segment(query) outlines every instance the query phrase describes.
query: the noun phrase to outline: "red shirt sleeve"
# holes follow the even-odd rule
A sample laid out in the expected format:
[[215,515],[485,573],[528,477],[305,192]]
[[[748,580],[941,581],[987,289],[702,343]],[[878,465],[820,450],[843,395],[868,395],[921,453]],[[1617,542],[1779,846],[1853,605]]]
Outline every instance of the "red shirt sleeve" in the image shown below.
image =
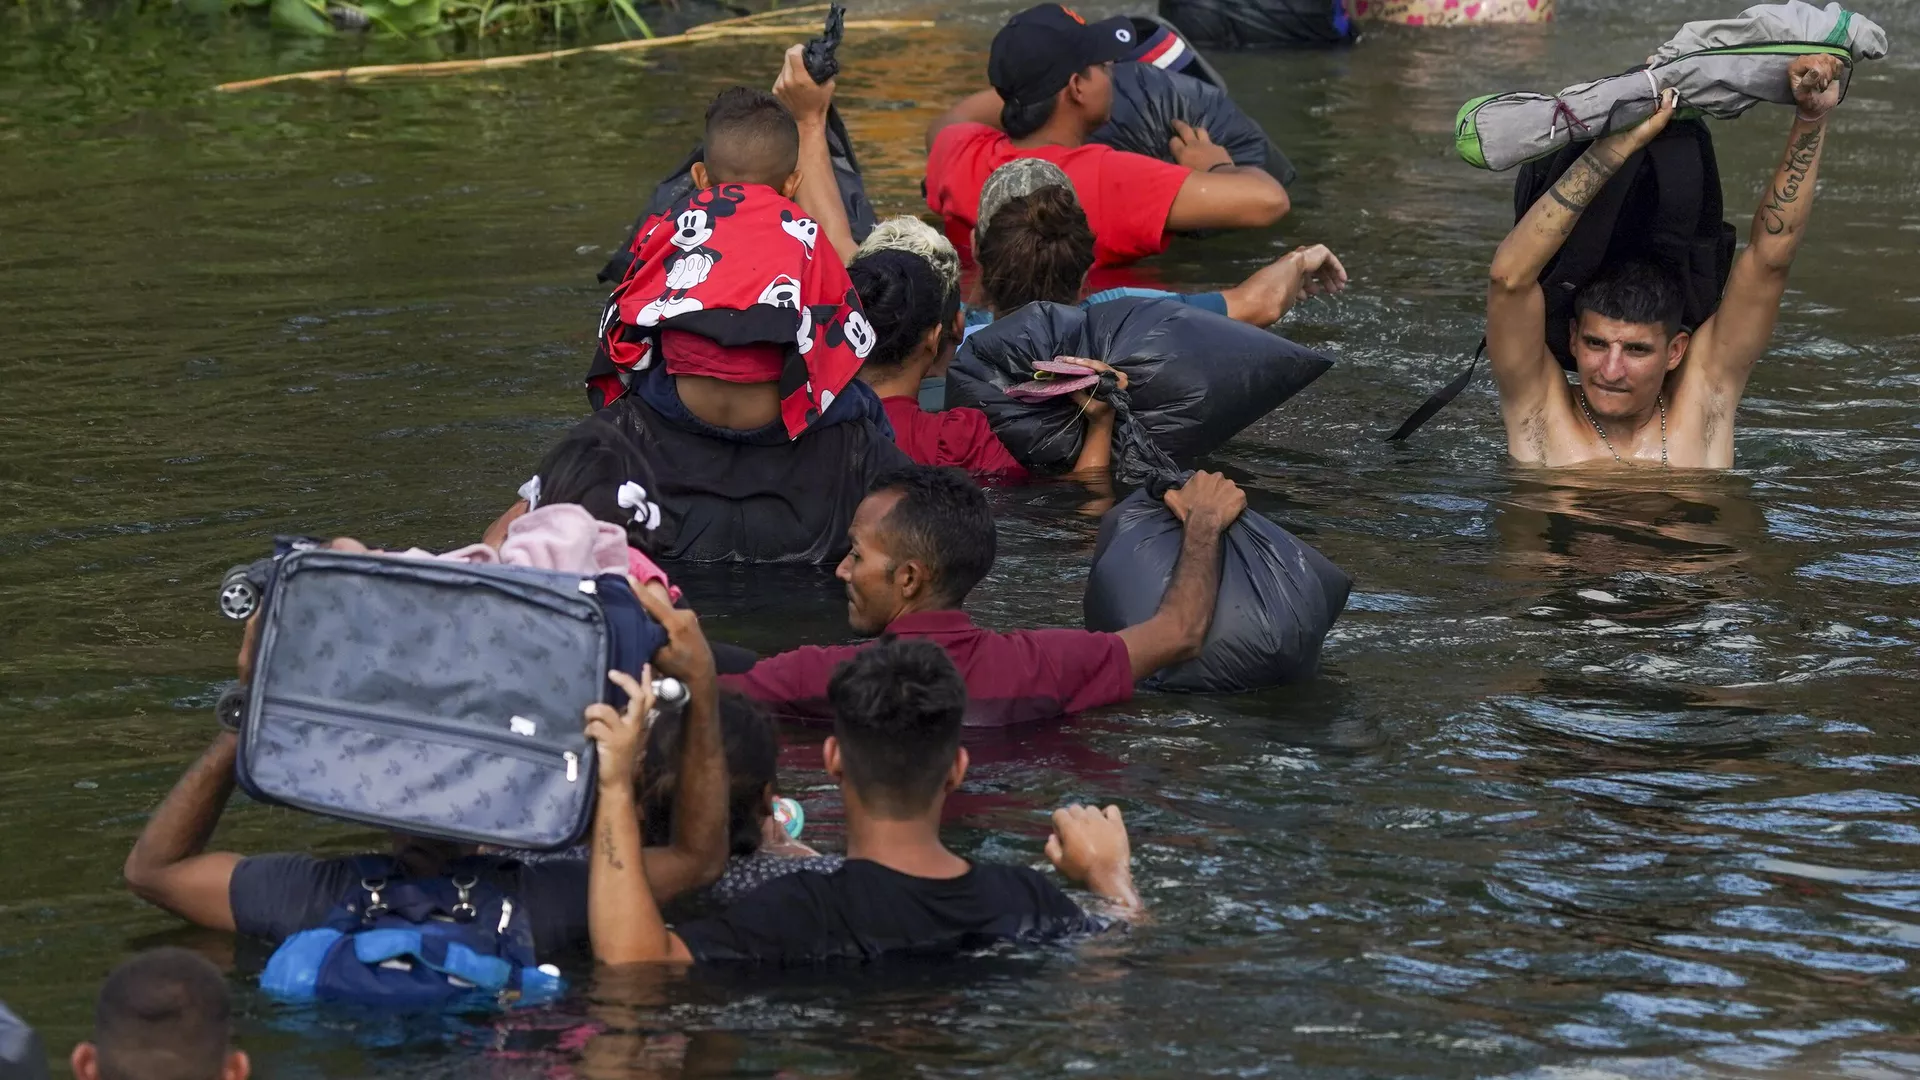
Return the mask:
[[990,476],[1021,483],[1029,478],[1028,470],[1013,456],[993,431],[985,413],[977,408],[955,407],[942,412],[941,444],[945,455],[976,476]]
[[746,673],[720,676],[721,688],[737,691],[765,704],[778,716],[807,720],[831,719],[832,711],[827,696],[828,683],[837,665],[855,653],[858,646],[806,646],[761,659]]
[[1069,629],[1014,631],[1010,636],[1025,638],[1036,654],[1030,667],[1035,689],[1061,702],[1063,713],[1072,714],[1131,699],[1134,688],[1131,664],[1125,642],[1117,634]]
[[1095,232],[1100,265],[1129,262],[1165,251],[1168,241],[1167,222],[1174,200],[1192,171],[1182,166],[1133,153],[1112,150],[1100,156],[1098,180],[1101,213],[1098,219],[1089,218]]
[[1005,141],[1005,136],[987,125],[976,123],[956,123],[943,128],[936,136],[928,155],[925,183],[928,206],[948,219],[961,221],[969,231],[975,223],[981,190],[996,161],[995,148]]

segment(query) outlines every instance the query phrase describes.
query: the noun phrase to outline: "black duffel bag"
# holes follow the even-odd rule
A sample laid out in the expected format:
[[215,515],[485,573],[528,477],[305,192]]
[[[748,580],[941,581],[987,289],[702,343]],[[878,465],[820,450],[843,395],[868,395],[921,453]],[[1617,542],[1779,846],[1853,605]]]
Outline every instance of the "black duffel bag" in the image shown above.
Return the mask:
[[[1197,658],[1159,671],[1143,683],[1150,689],[1186,692],[1238,692],[1308,680],[1317,673],[1320,645],[1347,602],[1352,579],[1315,549],[1261,515],[1247,509],[1224,534],[1218,599],[1202,651]],[[1158,609],[1181,553],[1184,533],[1178,518],[1147,490],[1141,488],[1112,508],[1102,521],[1085,594],[1085,624],[1089,630],[1114,632],[1149,620]]]
[[1148,63],[1128,62],[1114,65],[1112,72],[1113,100],[1109,121],[1090,136],[1091,141],[1170,162],[1175,161],[1169,146],[1176,120],[1207,131],[1213,142],[1227,149],[1236,165],[1261,167],[1283,185],[1293,184],[1298,176],[1290,161],[1269,139],[1264,131],[1235,104],[1225,90],[1188,75],[1165,71]]
[[1269,332],[1168,298],[1120,298],[1086,308],[1042,302],[1033,303],[969,335],[950,367],[947,384],[949,404],[982,408],[999,438],[1022,464],[1040,473],[1063,473],[1077,461],[1084,428],[1078,409],[1069,399],[1025,404],[1005,396],[1004,389],[1031,380],[1035,362],[1063,355],[1098,359],[1127,374],[1131,412],[1141,432],[1165,453],[1181,459],[1207,455],[1329,370],[1332,359]]

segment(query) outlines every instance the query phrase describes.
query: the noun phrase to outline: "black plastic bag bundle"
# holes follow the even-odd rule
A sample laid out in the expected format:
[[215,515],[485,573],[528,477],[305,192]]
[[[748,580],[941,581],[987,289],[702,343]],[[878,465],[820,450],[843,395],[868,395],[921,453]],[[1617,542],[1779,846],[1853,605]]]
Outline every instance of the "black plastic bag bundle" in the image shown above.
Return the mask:
[[[877,223],[876,212],[866,196],[863,180],[850,138],[835,107],[828,106],[827,139],[830,157],[852,234],[856,242],[864,241]],[[625,239],[599,273],[598,281],[615,285],[624,280],[632,260],[630,249],[633,239],[649,218],[664,213],[692,192],[691,166],[704,158],[704,144],[697,144],[676,170],[657,186],[648,204],[629,230]]]
[[1329,370],[1331,359],[1271,333],[1168,298],[1122,298],[1086,308],[1037,301],[971,334],[948,371],[948,404],[982,408],[1007,449],[1028,468],[1042,473],[1063,473],[1077,460],[1084,429],[1077,406],[1065,400],[1025,404],[1007,397],[1003,390],[1031,379],[1035,362],[1063,355],[1098,359],[1128,374],[1126,395],[1137,429],[1168,455],[1182,459],[1208,454]]
[[1344,0],[1159,0],[1159,14],[1195,45],[1233,49],[1340,45],[1354,40],[1354,29],[1344,10]]
[[1091,140],[1122,150],[1173,162],[1168,141],[1175,135],[1175,120],[1207,131],[1213,142],[1227,149],[1236,165],[1262,167],[1284,185],[1292,184],[1298,176],[1289,159],[1269,141],[1267,134],[1236,105],[1225,90],[1193,77],[1163,70],[1148,63],[1130,62],[1115,65],[1112,72],[1113,98],[1110,120],[1090,136]]
[[[1184,692],[1238,692],[1308,680],[1317,674],[1321,642],[1345,607],[1352,579],[1315,549],[1261,515],[1247,509],[1224,534],[1218,599],[1202,652],[1197,658],[1159,671],[1143,684],[1152,689]],[[1084,600],[1085,624],[1089,630],[1114,632],[1153,617],[1170,582],[1184,539],[1183,525],[1161,502],[1144,489],[1135,491],[1109,511],[1102,522]]]

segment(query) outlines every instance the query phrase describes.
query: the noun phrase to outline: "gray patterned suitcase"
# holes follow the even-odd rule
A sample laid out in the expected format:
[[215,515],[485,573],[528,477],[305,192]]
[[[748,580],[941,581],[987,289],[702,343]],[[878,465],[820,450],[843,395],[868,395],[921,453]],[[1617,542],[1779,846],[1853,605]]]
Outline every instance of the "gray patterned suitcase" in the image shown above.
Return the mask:
[[239,785],[257,799],[413,835],[541,850],[572,845],[590,826],[594,788],[592,744],[583,735],[584,706],[609,698],[608,663],[649,657],[665,636],[641,611],[623,579],[313,549],[282,559],[267,595],[236,771]]

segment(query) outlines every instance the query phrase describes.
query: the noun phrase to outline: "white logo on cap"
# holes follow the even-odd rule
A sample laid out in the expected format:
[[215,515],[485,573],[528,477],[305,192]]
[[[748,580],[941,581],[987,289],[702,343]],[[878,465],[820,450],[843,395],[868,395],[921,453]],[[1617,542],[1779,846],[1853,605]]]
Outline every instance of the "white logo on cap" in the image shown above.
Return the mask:
[[1120,28],[1115,31],[1116,39],[1123,43],[1130,43],[1132,40],[1132,34],[1130,30],[1125,28]]

